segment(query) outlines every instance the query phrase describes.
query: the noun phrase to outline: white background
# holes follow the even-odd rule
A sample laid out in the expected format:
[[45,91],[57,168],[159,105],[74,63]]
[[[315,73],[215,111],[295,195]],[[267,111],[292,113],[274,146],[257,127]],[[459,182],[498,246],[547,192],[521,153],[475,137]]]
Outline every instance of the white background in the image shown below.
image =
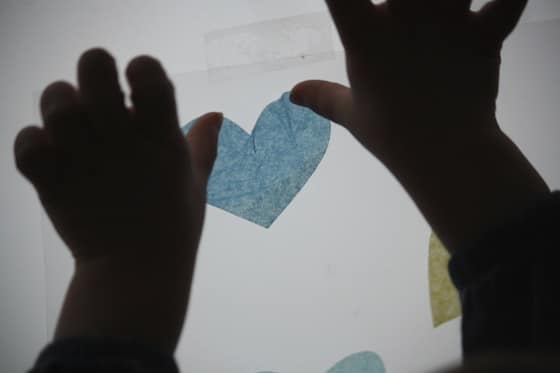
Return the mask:
[[[428,227],[399,185],[380,164],[355,143],[346,132],[335,126],[327,155],[314,176],[269,231],[210,207],[200,252],[190,311],[177,357],[183,372],[256,372],[263,369],[284,372],[323,372],[346,355],[366,349],[380,353],[389,372],[425,371],[457,360],[460,356],[458,320],[434,330],[431,326],[427,277]],[[220,110],[249,129],[263,106],[300,79],[321,78],[345,81],[342,57],[311,65],[212,83],[205,78],[204,33],[272,19],[326,10],[321,0],[225,0],[148,2],[144,1],[1,1],[0,6],[0,100],[2,120],[0,128],[0,371],[14,372],[27,370],[48,338],[72,264],[43,217],[33,190],[15,171],[11,146],[18,130],[35,120],[36,92],[55,79],[74,80],[75,62],[84,49],[100,45],[113,52],[122,70],[133,56],[145,53],[156,55],[175,78],[182,123],[207,110]],[[560,36],[560,2],[532,0],[522,26],[506,44],[499,110],[500,124],[520,146],[554,189],[560,185],[558,161],[560,78],[560,52],[557,41]]]

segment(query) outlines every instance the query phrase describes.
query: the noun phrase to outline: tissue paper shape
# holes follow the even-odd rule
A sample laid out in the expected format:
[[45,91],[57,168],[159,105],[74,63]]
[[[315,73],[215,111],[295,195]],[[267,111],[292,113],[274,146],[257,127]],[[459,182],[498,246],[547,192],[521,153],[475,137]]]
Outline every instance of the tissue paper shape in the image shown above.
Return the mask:
[[326,372],[329,373],[385,373],[385,368],[382,359],[375,352],[365,351],[351,355],[339,362]]
[[[349,356],[337,363],[325,373],[385,373],[385,368],[382,359],[376,353],[368,351],[364,351],[362,352],[356,353]],[[261,373],[275,373],[271,371],[262,371]]]
[[447,250],[435,234],[431,234],[429,248],[429,277],[430,299],[432,314],[432,321],[435,328],[446,322],[461,316],[462,312],[459,295],[449,275],[448,266],[450,255]]
[[[284,93],[280,99],[268,105],[261,113],[251,135],[231,120],[224,117],[219,136],[217,157],[207,185],[207,203],[222,209],[242,218],[268,228],[291,202],[317,168],[325,153],[330,139],[330,121],[318,115],[309,109],[293,104],[290,100],[289,93]],[[182,128],[186,135],[194,123],[193,120]]]

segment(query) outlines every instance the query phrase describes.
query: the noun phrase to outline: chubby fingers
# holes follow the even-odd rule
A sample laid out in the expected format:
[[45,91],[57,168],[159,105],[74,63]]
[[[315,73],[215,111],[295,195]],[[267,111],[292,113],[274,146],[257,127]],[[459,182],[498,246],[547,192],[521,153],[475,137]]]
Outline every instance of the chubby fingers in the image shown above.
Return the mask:
[[298,105],[306,107],[312,110],[316,113],[332,121],[345,127],[350,126],[353,106],[352,94],[350,88],[337,83],[319,80],[310,80],[299,83],[292,89],[291,96],[292,102]]
[[195,123],[186,136],[190,155],[191,166],[195,175],[205,186],[212,171],[217,154],[219,133],[224,116],[220,113],[209,113],[200,117]]
[[85,119],[85,114],[79,99],[78,93],[72,85],[66,82],[58,81],[51,84],[43,91],[40,102],[41,115],[44,123],[44,127],[30,126],[20,131],[14,143],[14,153],[17,168],[37,189],[43,197],[50,189],[56,188],[56,174],[64,168],[60,164],[62,151],[69,151],[74,154],[76,149],[80,149],[87,145],[88,137],[88,131]]

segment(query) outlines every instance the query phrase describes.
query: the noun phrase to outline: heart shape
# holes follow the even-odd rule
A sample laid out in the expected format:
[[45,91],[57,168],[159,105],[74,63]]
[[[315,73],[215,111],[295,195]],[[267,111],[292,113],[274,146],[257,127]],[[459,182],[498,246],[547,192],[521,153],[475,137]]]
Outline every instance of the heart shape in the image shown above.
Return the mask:
[[[330,137],[330,121],[303,107],[294,104],[290,101],[289,93],[284,93],[280,99],[267,105],[259,117],[251,135],[246,132],[230,119],[224,118],[219,136],[217,157],[207,185],[207,200],[209,204],[267,228],[271,225],[291,202],[316,169],[326,151]],[[187,134],[194,123],[194,120],[183,127],[183,133]]]
[[[376,353],[368,351],[365,351],[356,353],[349,356],[337,363],[330,369],[326,373],[385,373],[385,368],[382,359]],[[266,372],[259,372],[262,373],[275,373],[268,371]]]
[[385,373],[385,368],[382,360],[380,356],[373,352],[367,351],[352,354],[334,365],[327,373]]
[[449,274],[448,266],[451,255],[436,235],[432,233],[430,238],[429,247],[429,280],[430,300],[432,315],[432,321],[435,328],[449,321],[461,316],[462,312],[459,294],[452,281]]

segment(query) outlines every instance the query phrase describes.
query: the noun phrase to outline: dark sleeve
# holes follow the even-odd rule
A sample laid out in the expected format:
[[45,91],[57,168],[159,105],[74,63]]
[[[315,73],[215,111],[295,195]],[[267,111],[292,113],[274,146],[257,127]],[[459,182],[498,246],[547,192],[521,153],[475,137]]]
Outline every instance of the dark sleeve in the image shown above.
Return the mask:
[[172,356],[153,349],[131,340],[100,337],[76,337],[57,341],[49,345],[42,351],[30,373],[71,373],[93,372],[104,373],[108,372],[117,373],[178,373],[178,368]]
[[449,267],[451,277],[460,294],[463,311],[462,330],[462,343],[465,357],[471,357],[478,354],[512,351],[546,351],[560,348],[560,303],[557,299],[560,295],[560,267],[559,263],[560,237],[560,193],[555,191],[521,216],[486,235],[475,245],[460,251],[452,257]]

